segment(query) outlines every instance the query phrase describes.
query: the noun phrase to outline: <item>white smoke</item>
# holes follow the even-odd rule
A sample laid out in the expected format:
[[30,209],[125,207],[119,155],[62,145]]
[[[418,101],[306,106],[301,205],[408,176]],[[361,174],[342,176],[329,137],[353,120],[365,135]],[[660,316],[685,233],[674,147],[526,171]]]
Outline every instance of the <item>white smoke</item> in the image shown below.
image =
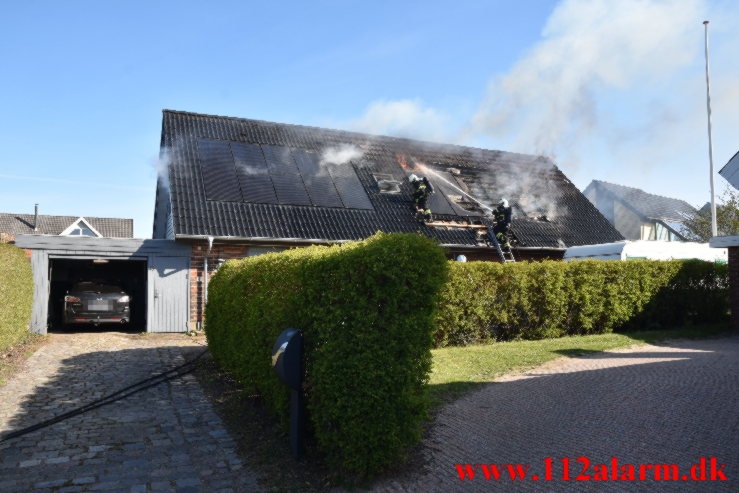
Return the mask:
[[550,160],[543,157],[532,156],[527,161],[517,163],[514,169],[483,175],[479,179],[487,190],[492,190],[496,193],[495,202],[504,198],[517,205],[519,209],[513,208],[516,214],[521,213],[531,218],[540,218],[544,216],[551,220],[562,214],[566,215],[567,211],[561,203],[558,188],[549,184],[555,172],[555,168]]
[[427,107],[419,100],[404,99],[395,101],[382,100],[371,103],[361,118],[348,123],[347,127],[358,132],[399,137],[438,141],[448,141],[453,138],[449,119],[441,113],[433,108]]
[[494,78],[490,83],[487,94],[470,123],[468,134],[483,134],[495,137],[514,136],[510,150],[539,154],[549,154],[574,148],[589,135],[612,133],[612,122],[602,116],[602,108],[595,101],[608,101],[608,96],[641,85],[663,83],[678,70],[693,61],[699,52],[700,43],[696,42],[703,2],[699,0],[622,0],[618,2],[603,0],[565,0],[554,10],[543,31],[543,39],[507,73]]
[[339,165],[343,165],[348,163],[351,161],[357,161],[361,159],[364,153],[358,146],[350,144],[343,144],[341,145],[327,148],[322,151],[320,161],[322,165],[328,164]]
[[158,182],[163,190],[169,190],[170,185],[169,178],[169,173],[168,171],[171,160],[172,148],[162,148],[159,157],[152,159],[151,164],[157,174]]

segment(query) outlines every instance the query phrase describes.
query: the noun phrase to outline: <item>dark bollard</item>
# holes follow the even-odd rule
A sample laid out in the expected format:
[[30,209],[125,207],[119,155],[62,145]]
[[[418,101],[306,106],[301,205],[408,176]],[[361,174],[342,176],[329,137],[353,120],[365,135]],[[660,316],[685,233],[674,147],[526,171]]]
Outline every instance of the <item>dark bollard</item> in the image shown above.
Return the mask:
[[279,335],[273,347],[272,356],[272,365],[276,374],[291,390],[290,413],[290,446],[293,456],[298,460],[302,457],[303,443],[304,411],[302,391],[303,368],[302,364],[303,348],[302,334],[298,329],[288,328]]

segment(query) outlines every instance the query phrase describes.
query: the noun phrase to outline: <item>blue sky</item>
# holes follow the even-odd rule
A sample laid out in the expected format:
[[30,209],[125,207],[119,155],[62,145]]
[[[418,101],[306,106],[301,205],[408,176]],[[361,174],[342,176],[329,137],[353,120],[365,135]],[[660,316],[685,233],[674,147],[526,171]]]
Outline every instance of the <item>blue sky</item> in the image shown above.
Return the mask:
[[[36,202],[44,214],[134,217],[136,237],[150,237],[162,108],[355,130],[552,156],[580,190],[595,178],[684,199],[696,206],[709,201],[702,20],[710,19],[715,167],[719,169],[739,148],[739,68],[735,62],[739,47],[739,7],[728,1],[587,0],[533,1],[525,2],[484,1],[424,2],[8,2],[0,19],[0,105],[3,117],[0,121],[0,212],[31,213]],[[717,190],[726,183],[717,175]]]

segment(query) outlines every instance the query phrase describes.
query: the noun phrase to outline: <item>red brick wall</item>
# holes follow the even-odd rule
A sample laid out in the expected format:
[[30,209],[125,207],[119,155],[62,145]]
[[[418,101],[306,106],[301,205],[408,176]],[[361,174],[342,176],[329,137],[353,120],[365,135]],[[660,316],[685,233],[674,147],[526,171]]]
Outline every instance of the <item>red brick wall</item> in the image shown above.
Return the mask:
[[[207,251],[208,247],[206,240],[201,242],[193,242],[192,247],[192,251],[190,273],[190,327],[194,329],[198,328],[202,329],[203,314],[204,306],[204,280],[203,272],[205,255]],[[218,265],[219,259],[240,259],[248,256],[249,245],[231,243],[221,244],[215,242],[208,257],[208,266],[209,276],[212,276]]]
[[[522,251],[514,248],[513,255],[517,261],[531,261],[554,260],[562,260],[565,252],[553,251]],[[447,256],[451,260],[456,259],[457,255],[462,254],[466,256],[468,261],[487,261],[500,262],[500,258],[495,250],[481,250],[477,251],[462,251],[452,252]]]
[[732,326],[734,330],[739,330],[739,247],[728,247],[728,257],[729,275],[730,291],[729,296]]

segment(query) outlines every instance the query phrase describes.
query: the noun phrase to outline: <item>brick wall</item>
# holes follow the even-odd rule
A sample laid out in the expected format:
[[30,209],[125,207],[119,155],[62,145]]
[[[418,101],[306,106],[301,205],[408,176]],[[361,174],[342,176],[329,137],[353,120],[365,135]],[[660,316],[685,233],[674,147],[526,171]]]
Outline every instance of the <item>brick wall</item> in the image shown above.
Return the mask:
[[[202,328],[203,315],[204,305],[204,271],[203,273],[205,255],[208,249],[208,245],[206,241],[200,242],[193,242],[190,271],[190,328]],[[208,257],[208,266],[209,276],[213,275],[217,269],[220,260],[239,259],[247,257],[249,252],[249,245],[231,243],[221,244],[215,242]]]
[[739,330],[739,246],[738,246],[728,248],[728,257],[729,275],[730,291],[729,296],[732,326],[734,330]]
[[[517,261],[531,261],[554,260],[562,260],[564,255],[564,251],[546,250],[524,251],[513,248],[513,255]],[[466,256],[468,261],[487,261],[500,262],[500,258],[495,250],[478,250],[474,251],[458,251],[452,252],[447,256],[451,260],[456,259],[457,255],[462,254]]]

